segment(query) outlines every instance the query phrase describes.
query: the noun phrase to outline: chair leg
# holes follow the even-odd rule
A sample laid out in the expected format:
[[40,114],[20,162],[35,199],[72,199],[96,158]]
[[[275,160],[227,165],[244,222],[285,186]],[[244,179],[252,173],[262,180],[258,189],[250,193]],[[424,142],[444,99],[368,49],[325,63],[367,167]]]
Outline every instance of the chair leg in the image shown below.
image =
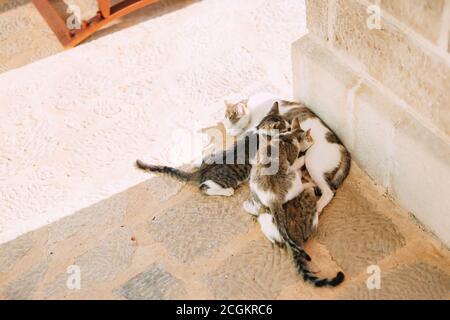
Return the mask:
[[61,43],[65,45],[71,42],[71,36],[70,32],[65,23],[54,8],[50,3],[49,0],[32,0],[32,2],[46,22],[55,34]]
[[103,17],[104,18],[108,18],[110,15],[110,0],[98,0],[98,6],[101,13]]
[[80,29],[69,30],[62,18],[58,14],[51,4],[49,0],[31,0],[49,26],[56,35],[61,43],[66,49],[71,48],[77,45],[92,34],[111,21],[126,15],[152,3],[158,2],[161,0],[124,0],[113,6],[110,6],[111,2],[110,0],[98,0],[98,4],[99,10],[95,16],[86,21],[83,21]]

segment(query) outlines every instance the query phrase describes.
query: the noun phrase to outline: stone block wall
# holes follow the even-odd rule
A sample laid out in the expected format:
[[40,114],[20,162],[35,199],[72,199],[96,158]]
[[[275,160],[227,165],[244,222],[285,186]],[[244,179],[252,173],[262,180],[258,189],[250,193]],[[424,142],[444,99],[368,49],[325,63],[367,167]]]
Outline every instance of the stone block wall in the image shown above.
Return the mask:
[[294,96],[310,105],[338,134],[352,153],[355,160],[365,171],[397,201],[446,243],[450,244],[450,60],[449,42],[450,22],[450,0],[306,0],[308,35],[294,43],[292,52],[294,80]]

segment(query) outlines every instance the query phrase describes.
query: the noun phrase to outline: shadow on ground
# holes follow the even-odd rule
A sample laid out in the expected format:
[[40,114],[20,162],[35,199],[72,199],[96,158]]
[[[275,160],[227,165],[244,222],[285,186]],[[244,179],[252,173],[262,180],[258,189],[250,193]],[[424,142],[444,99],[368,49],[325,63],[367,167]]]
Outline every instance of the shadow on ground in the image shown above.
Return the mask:
[[[63,51],[64,49],[56,37],[43,19],[30,0],[12,0],[10,1],[0,1],[0,73],[14,69]],[[100,30],[84,41],[81,45],[135,25],[147,20],[155,18],[183,8],[201,0],[163,0],[157,3],[153,4],[112,22]],[[81,19],[88,19],[95,15],[97,10],[97,0],[76,0],[72,2],[80,6]],[[51,1],[62,18],[65,19],[70,15],[67,11],[67,4],[62,0]],[[116,0],[111,3],[116,3],[121,1]]]
[[[353,165],[350,176],[322,216],[318,233],[305,247],[313,258],[312,269],[324,276],[331,276],[341,268],[347,277],[343,285],[333,289],[315,288],[304,283],[295,272],[288,252],[272,246],[262,235],[255,221],[241,209],[242,202],[248,197],[248,186],[243,184],[231,198],[202,196],[195,188],[164,177],[154,177],[128,190],[19,238],[0,247],[0,298],[9,299],[54,298],[59,299],[172,299],[181,298],[216,299],[355,299],[448,299],[450,290],[450,253],[443,245],[416,225],[407,215],[381,194],[357,166]],[[367,285],[367,266],[378,265],[381,271],[381,290],[368,290]],[[80,268],[81,290],[68,290],[67,279],[71,276],[66,272],[74,265]]]

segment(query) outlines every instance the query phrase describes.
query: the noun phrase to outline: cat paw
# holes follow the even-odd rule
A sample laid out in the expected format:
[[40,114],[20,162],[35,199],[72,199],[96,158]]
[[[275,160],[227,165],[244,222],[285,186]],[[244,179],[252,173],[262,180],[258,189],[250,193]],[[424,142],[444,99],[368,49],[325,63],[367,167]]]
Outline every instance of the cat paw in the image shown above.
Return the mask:
[[319,222],[319,212],[316,211],[315,216],[314,216],[312,224],[313,224],[313,228],[316,229],[318,228]]
[[223,194],[224,196],[229,197],[233,195],[234,193],[234,189],[232,188],[226,188],[228,189],[224,189]]
[[258,216],[258,211],[254,204],[252,200],[245,200],[243,204],[243,208],[247,213],[252,215],[254,216]]

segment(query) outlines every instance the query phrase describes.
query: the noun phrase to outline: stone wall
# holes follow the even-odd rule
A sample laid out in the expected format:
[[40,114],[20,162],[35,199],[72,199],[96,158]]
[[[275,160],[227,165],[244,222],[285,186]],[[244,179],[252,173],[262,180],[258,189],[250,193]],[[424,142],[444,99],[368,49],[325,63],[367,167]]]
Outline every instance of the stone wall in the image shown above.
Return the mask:
[[308,35],[294,43],[292,52],[294,73],[294,96],[310,105],[339,135],[352,153],[355,160],[391,196],[414,215],[445,242],[450,245],[450,139],[450,57],[449,50],[450,12],[450,0],[306,0]]

